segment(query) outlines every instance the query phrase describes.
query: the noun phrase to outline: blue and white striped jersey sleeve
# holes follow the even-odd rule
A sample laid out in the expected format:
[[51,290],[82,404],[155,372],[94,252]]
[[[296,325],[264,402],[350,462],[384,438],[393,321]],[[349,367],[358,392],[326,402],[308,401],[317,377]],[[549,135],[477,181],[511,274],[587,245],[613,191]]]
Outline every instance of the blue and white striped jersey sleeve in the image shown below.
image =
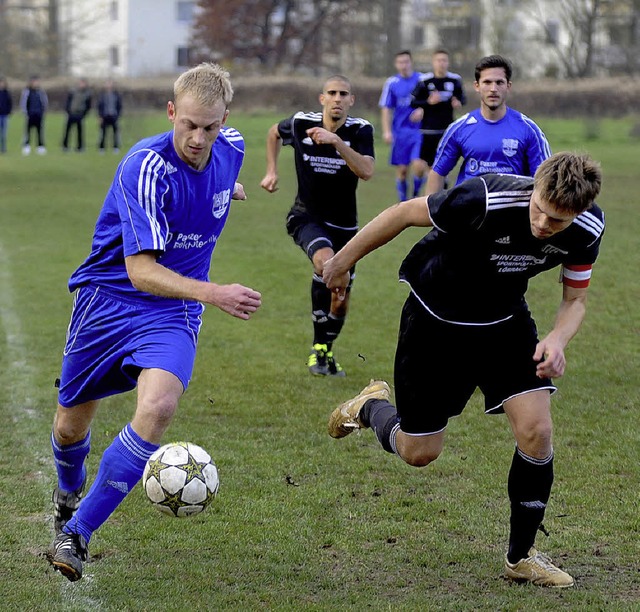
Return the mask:
[[544,133],[535,122],[523,114],[522,118],[528,130],[528,138],[526,138],[527,152],[527,157],[529,168],[530,177],[534,175],[539,165],[551,155],[551,149],[547,139]]
[[395,108],[396,104],[394,98],[394,93],[392,89],[392,85],[394,81],[394,77],[389,77],[386,81],[383,87],[380,98],[378,104],[379,108]]
[[442,176],[447,176],[455,167],[459,159],[463,154],[458,137],[468,118],[468,114],[465,114],[447,128],[439,142],[436,153],[433,166],[433,170]]
[[122,162],[117,180],[118,189],[114,190],[121,224],[122,237],[125,257],[145,251],[165,251],[169,229],[164,210],[169,194],[169,184],[165,160],[156,152],[150,149],[142,149],[133,153]]

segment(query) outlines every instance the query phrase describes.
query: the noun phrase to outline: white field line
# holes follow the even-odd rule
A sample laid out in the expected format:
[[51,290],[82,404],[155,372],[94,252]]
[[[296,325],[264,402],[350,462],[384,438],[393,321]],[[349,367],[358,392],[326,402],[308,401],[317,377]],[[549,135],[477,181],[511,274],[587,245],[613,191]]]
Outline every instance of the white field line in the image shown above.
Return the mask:
[[[21,431],[25,426],[21,424],[34,419],[37,415],[32,394],[36,379],[35,375],[35,365],[29,359],[23,325],[14,298],[11,269],[11,262],[4,246],[0,241],[0,330],[6,339],[7,369],[4,374],[11,408],[12,421],[19,440]],[[80,583],[73,584],[59,576],[60,592],[63,600],[73,602],[85,610],[100,610],[105,608],[95,596],[92,581],[93,575],[85,573]],[[42,453],[43,445],[39,443],[31,444],[24,440],[24,445],[32,454],[34,466],[49,466],[52,474],[44,474],[42,470],[37,470],[37,480],[42,491],[43,507],[43,514],[52,514],[50,498],[51,476],[54,471],[53,461],[50,453]],[[48,436],[48,432],[41,432],[44,437]]]

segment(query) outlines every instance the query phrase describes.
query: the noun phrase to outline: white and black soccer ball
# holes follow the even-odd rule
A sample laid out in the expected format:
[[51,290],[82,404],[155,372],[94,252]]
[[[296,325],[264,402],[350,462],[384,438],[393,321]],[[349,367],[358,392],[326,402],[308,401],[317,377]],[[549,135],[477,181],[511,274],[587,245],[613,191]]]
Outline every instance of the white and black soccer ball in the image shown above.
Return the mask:
[[218,470],[210,455],[198,445],[187,442],[176,442],[164,445],[152,454],[146,464],[142,478],[142,484],[147,497],[158,510],[168,515],[176,517],[185,517],[200,513],[214,500],[219,487]]

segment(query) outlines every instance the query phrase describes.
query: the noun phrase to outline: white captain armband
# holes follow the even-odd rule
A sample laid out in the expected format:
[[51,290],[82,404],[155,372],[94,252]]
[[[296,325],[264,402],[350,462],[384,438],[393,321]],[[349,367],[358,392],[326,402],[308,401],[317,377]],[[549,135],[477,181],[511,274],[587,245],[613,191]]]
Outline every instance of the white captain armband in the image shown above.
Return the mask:
[[592,267],[591,263],[586,265],[563,265],[561,269],[561,276],[559,280],[565,285],[575,288],[585,288],[589,286],[592,271]]

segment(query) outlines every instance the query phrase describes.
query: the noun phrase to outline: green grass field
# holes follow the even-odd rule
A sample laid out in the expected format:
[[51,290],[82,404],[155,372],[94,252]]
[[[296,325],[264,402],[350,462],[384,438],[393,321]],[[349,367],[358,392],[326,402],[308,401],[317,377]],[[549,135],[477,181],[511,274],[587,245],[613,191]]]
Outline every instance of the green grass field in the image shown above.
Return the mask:
[[[284,218],[295,193],[291,151],[282,152],[280,190],[274,196],[261,191],[265,132],[276,116],[232,116],[230,123],[244,132],[248,151],[242,175],[250,200],[236,204],[213,259],[212,278],[219,282],[240,282],[263,292],[263,307],[250,322],[239,321],[211,308],[206,312],[194,377],[165,440],[190,439],[211,452],[220,469],[221,492],[205,514],[186,520],[169,519],[152,509],[138,486],[91,541],[92,559],[81,582],[72,584],[51,570],[43,555],[52,537],[51,494],[55,478],[48,437],[56,398],[53,382],[57,375],[71,304],[66,279],[88,252],[94,222],[119,156],[60,152],[61,117],[52,115],[47,126],[49,155],[23,158],[19,152],[20,117],[11,118],[11,153],[0,157],[0,420],[4,425],[0,440],[0,609],[14,610],[640,610],[639,281],[640,200],[637,176],[638,142],[629,136],[632,120],[602,121],[596,133],[583,121],[539,120],[555,150],[586,150],[603,163],[605,182],[600,203],[607,213],[608,229],[593,280],[586,323],[568,350],[568,370],[554,399],[556,482],[545,524],[550,536],[539,535],[538,546],[576,576],[577,587],[562,592],[512,584],[501,577],[508,522],[506,480],[514,445],[505,417],[484,417],[480,396],[475,396],[461,417],[451,422],[445,452],[432,466],[420,471],[381,451],[370,430],[337,442],[326,434],[326,420],[333,407],[354,394],[374,376],[390,379],[399,314],[407,290],[397,283],[397,269],[404,254],[422,233],[412,229],[359,264],[351,315],[335,351],[348,376],[336,381],[309,377],[305,365],[310,339],[309,290],[310,266],[284,231]],[[94,475],[102,451],[132,415],[135,397],[130,394],[105,400],[94,424],[89,470]],[[363,223],[395,200],[395,190],[386,147],[378,140],[377,175],[358,190]],[[533,281],[528,298],[542,334],[550,328],[561,291],[555,270]],[[125,118],[125,147],[167,125],[161,114]],[[95,143],[95,121],[89,123],[89,144]]]

